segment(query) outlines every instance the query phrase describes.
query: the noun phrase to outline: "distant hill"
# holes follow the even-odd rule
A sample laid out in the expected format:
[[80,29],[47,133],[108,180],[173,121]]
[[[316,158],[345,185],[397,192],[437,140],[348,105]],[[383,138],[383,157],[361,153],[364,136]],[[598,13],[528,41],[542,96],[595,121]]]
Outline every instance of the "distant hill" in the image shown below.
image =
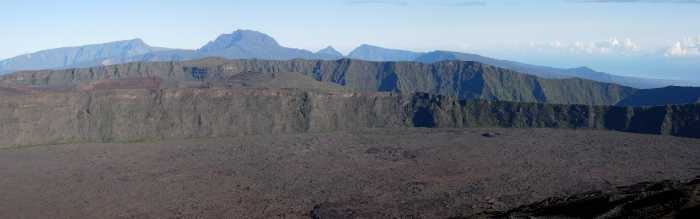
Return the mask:
[[343,54],[339,52],[334,48],[330,46],[327,47],[316,52],[316,55],[320,56],[324,56],[333,59],[341,59],[345,56]]
[[96,64],[101,65],[120,63],[130,60],[130,57],[141,55],[153,52],[162,51],[167,49],[152,47],[143,42],[141,39],[132,39],[134,40],[119,41],[101,44],[97,44],[75,47],[69,47],[46,50],[20,56],[0,61],[0,72],[5,72],[21,70],[33,70],[55,68],[77,67],[92,66]]
[[618,106],[648,106],[671,105],[677,104],[700,103],[700,88],[696,87],[685,87],[671,86],[669,87],[653,89],[641,90],[617,103]]
[[351,51],[347,58],[364,60],[371,61],[413,61],[422,54],[420,53],[403,50],[390,49],[364,44]]

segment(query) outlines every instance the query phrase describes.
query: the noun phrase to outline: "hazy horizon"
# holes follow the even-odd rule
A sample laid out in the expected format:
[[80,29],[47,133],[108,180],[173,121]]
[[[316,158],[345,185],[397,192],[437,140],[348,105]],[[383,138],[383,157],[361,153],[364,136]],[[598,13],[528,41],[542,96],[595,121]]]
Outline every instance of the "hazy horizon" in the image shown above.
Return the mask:
[[[649,57],[666,57],[664,63],[673,63],[679,60],[699,60],[696,54],[700,33],[694,26],[700,19],[700,1],[650,0],[623,1],[613,0],[551,0],[535,1],[497,0],[490,1],[438,0],[351,0],[278,2],[274,4],[264,1],[208,1],[204,4],[193,1],[153,1],[145,2],[128,0],[107,2],[73,1],[9,1],[1,4],[12,10],[0,15],[0,24],[13,32],[0,35],[0,60],[47,49],[140,38],[150,45],[169,48],[196,49],[223,33],[229,33],[237,29],[252,29],[271,35],[284,46],[315,51],[330,45],[345,54],[361,44],[370,44],[390,48],[418,51],[446,50],[475,53],[498,58],[559,67],[588,66],[597,70],[623,75],[643,77],[700,80],[700,73],[692,69],[676,68],[673,64],[642,67],[638,66],[648,63]],[[682,53],[671,53],[676,42],[683,42]],[[621,60],[625,63],[607,63],[598,60]],[[664,72],[649,69],[672,69]]]

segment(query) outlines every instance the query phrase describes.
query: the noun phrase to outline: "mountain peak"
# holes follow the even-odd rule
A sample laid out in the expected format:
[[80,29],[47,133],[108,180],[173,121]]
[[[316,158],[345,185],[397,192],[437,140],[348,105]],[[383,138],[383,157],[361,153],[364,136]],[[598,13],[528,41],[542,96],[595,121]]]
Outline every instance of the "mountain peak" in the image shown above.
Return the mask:
[[318,54],[324,55],[328,55],[338,57],[343,57],[343,54],[341,53],[331,46],[329,46],[316,52]]
[[125,40],[125,42],[140,43],[144,43],[145,45],[145,42],[140,38],[132,38],[134,39]]
[[235,46],[239,46],[243,45],[248,46],[271,47],[278,47],[279,45],[275,39],[263,33],[257,31],[249,30],[241,30],[243,29],[234,31],[230,34],[224,34],[220,35],[217,39],[208,43],[199,50],[204,52],[213,51],[226,49]]
[[150,46],[141,39],[139,38],[136,38],[128,40],[113,42],[116,44],[127,45],[133,48],[149,48]]
[[328,46],[324,48],[319,51],[319,52],[322,51],[326,50],[331,51],[336,51],[334,47],[330,46]]

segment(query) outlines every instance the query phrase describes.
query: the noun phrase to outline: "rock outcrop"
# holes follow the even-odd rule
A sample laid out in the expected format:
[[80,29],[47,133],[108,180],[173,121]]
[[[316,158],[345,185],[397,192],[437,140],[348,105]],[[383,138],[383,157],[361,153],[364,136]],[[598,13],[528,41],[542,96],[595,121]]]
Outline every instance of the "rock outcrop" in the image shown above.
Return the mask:
[[569,197],[553,197],[534,204],[524,206],[504,212],[488,212],[471,216],[466,218],[680,218],[696,218],[700,213],[700,177],[685,183],[677,181],[646,182],[624,187],[620,187],[613,191],[596,191],[574,195]]
[[615,130],[642,133],[671,135],[700,138],[700,105],[669,106],[646,108],[635,108],[577,105],[556,105],[476,100],[463,100],[453,97],[425,94],[367,93],[351,93],[339,91],[306,91],[295,89],[235,89],[213,88],[209,89],[181,88],[177,89],[106,89],[77,92],[43,92],[4,96],[0,101],[0,146],[6,147],[13,146],[81,142],[123,142],[189,138],[335,131],[369,128],[416,127],[536,127]]

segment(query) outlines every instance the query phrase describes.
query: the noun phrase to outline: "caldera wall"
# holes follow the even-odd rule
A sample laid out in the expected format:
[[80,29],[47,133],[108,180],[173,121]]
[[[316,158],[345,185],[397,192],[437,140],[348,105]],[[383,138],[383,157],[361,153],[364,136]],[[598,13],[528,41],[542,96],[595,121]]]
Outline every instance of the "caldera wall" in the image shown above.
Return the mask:
[[85,92],[53,92],[6,96],[0,99],[0,147],[83,142],[123,142],[208,137],[336,131],[366,128],[422,127],[460,128],[465,127],[538,127],[561,128],[605,129],[655,134],[665,134],[690,137],[700,137],[700,106],[693,105],[645,108],[628,108],[603,106],[563,105],[505,102],[494,102],[477,100],[463,101],[451,97],[422,94],[319,92],[279,89],[124,89],[120,90],[101,90]]

